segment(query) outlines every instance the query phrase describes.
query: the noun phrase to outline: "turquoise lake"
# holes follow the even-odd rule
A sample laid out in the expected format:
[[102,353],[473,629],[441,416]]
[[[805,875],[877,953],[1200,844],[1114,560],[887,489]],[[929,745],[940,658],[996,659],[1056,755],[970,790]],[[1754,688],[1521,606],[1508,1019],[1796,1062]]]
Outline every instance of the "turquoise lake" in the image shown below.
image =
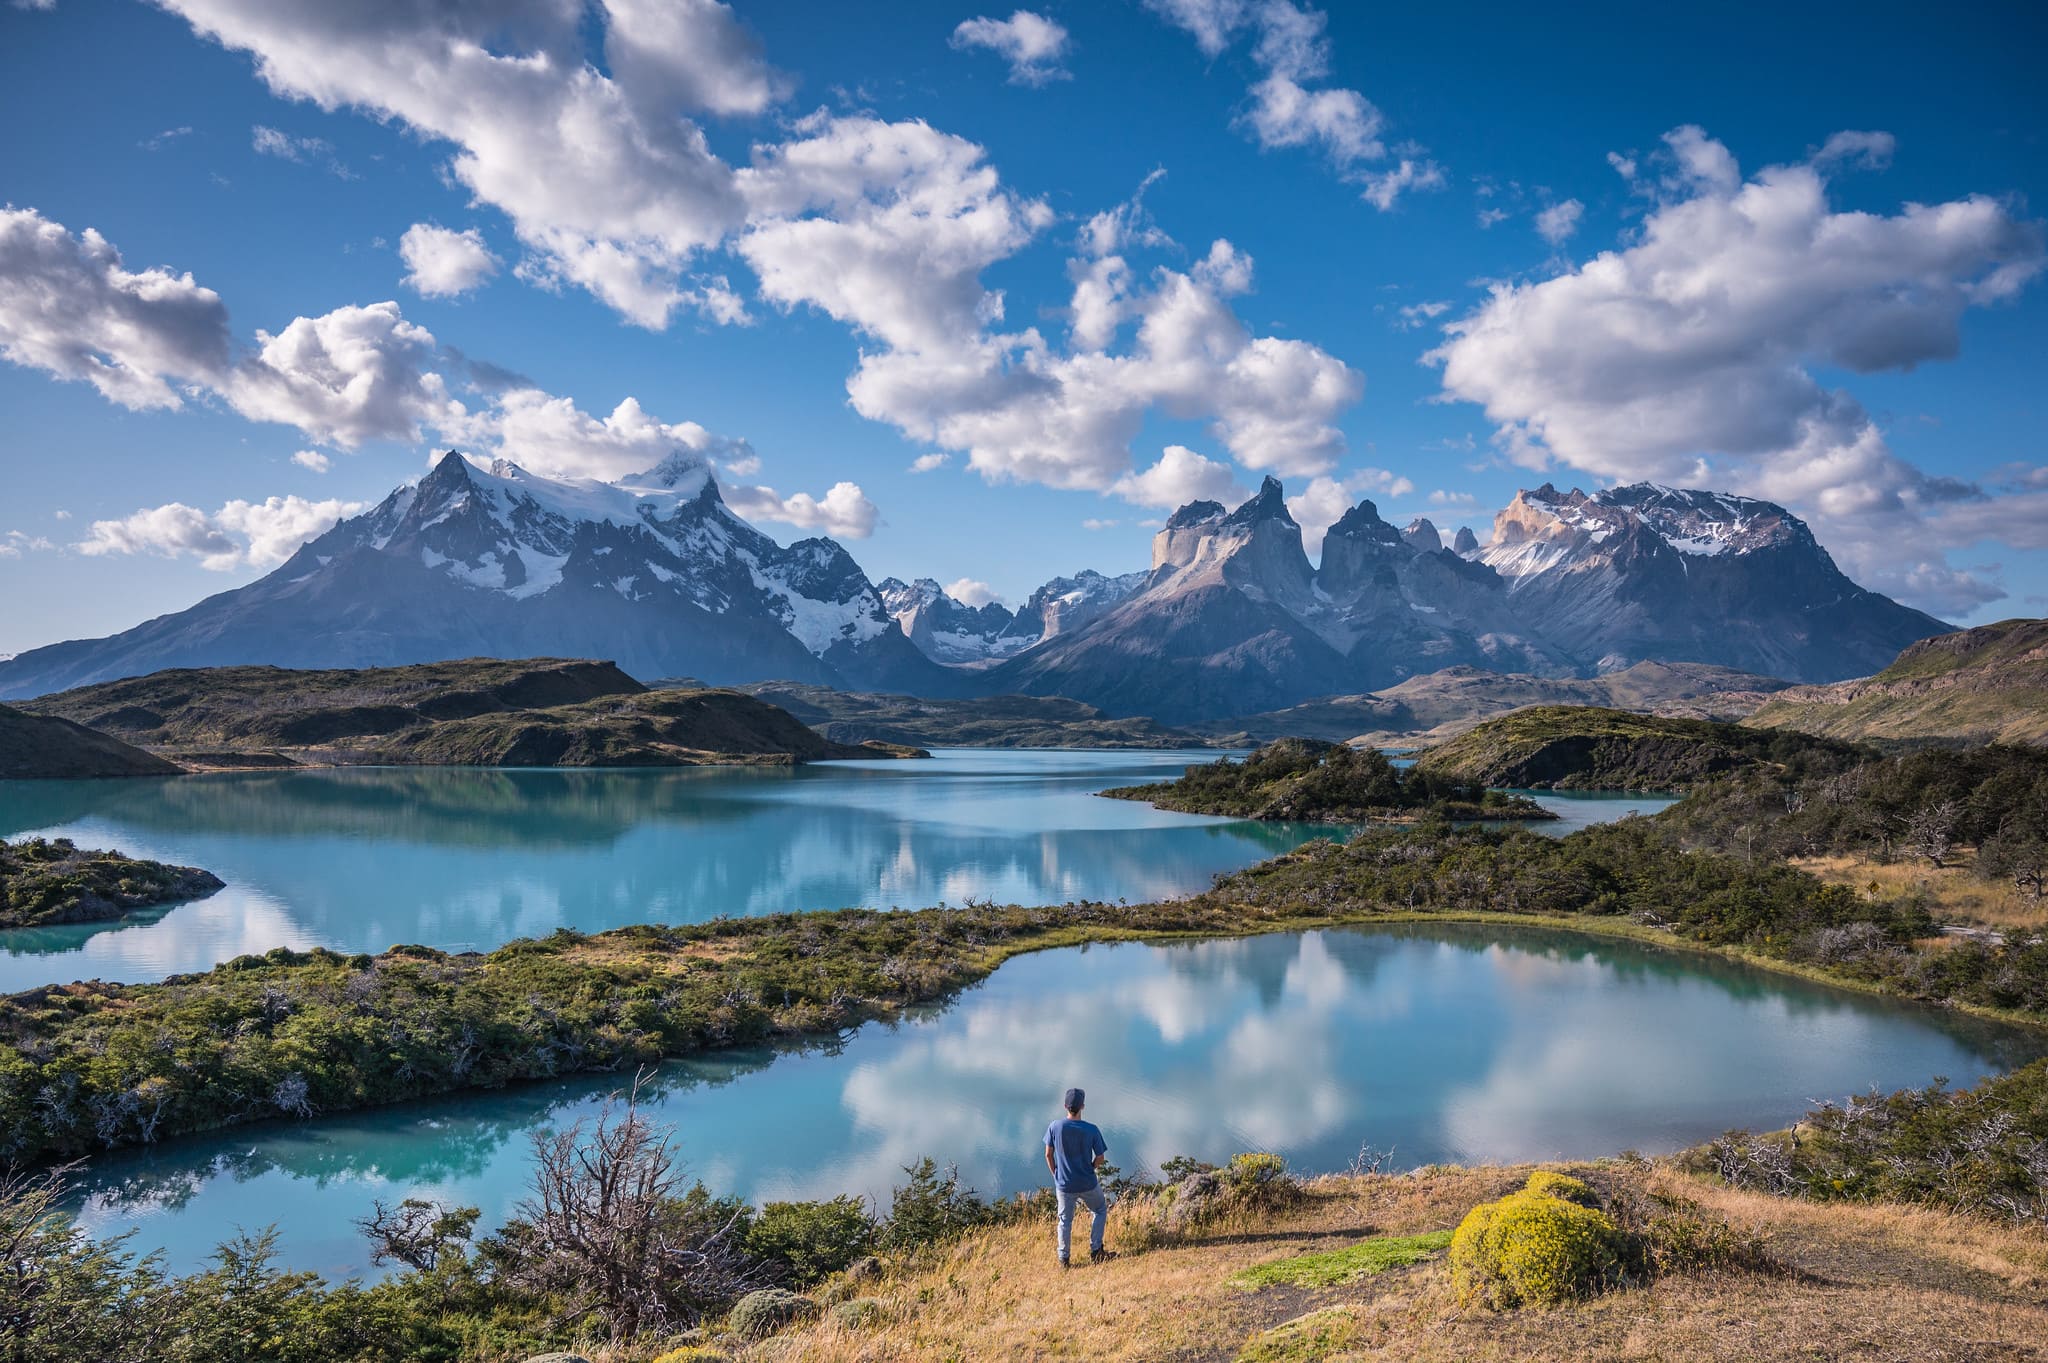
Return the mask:
[[[1205,890],[1214,878],[1338,829],[1186,816],[1093,794],[1106,787],[1170,778],[1217,752],[940,750],[931,760],[834,762],[791,769],[537,770],[390,768],[212,775],[153,780],[0,783],[0,839],[40,834],[215,871],[228,887],[207,899],[110,923],[0,932],[0,991],[83,978],[144,982],[280,946],[374,952],[404,942],[452,950],[487,950],[522,936],[799,909],[959,904],[973,898],[1038,905],[1084,899],[1138,901]],[[1567,817],[1541,827],[1560,833],[1587,821],[1669,804],[1662,797],[1543,797]]]
[[[648,1115],[676,1127],[689,1171],[715,1189],[765,1199],[858,1193],[885,1198],[906,1164],[929,1153],[987,1194],[1037,1185],[1045,1176],[1038,1145],[1061,1090],[1078,1083],[1124,1168],[1186,1153],[1217,1161],[1241,1149],[1277,1149],[1303,1170],[1343,1169],[1363,1143],[1392,1148],[1398,1165],[1670,1151],[1734,1126],[1782,1127],[1817,1099],[1947,1077],[1960,1086],[2043,1053],[2048,1037],[1766,974],[1711,958],[1570,934],[1445,925],[1318,932],[1192,944],[1116,944],[1018,957],[947,1005],[891,1025],[871,1024],[823,1048],[735,1053],[662,1067]],[[525,1193],[530,1133],[591,1117],[622,1076],[600,1076],[297,1124],[275,1123],[92,1163],[82,1221],[99,1233],[135,1228],[134,1248],[166,1248],[171,1266],[190,1269],[235,1229],[278,1225],[284,1263],[334,1276],[371,1271],[353,1223],[375,1200],[417,1195],[481,1207],[485,1227],[500,1225]]]

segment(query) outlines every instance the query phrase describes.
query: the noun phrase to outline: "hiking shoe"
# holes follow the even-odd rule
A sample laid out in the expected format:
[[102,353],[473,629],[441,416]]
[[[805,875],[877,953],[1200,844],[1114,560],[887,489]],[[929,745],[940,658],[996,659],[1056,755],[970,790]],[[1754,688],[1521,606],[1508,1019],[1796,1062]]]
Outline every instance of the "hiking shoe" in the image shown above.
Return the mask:
[[1111,1261],[1118,1257],[1117,1252],[1105,1250],[1092,1250],[1090,1256],[1091,1262],[1099,1264]]
[[1070,1269],[1069,1259],[1062,1255],[1058,1260],[1059,1267],[1063,1270]]

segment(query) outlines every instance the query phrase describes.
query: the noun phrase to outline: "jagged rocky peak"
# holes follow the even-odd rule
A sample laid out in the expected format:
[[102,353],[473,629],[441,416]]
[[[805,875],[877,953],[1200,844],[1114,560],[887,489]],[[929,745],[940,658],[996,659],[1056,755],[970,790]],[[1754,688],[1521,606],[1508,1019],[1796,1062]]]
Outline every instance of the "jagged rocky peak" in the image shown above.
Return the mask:
[[1036,641],[1037,631],[1023,633],[1016,628],[1018,615],[994,600],[976,608],[951,596],[936,579],[925,577],[907,583],[894,577],[876,584],[885,609],[914,645],[936,661],[952,664],[970,664],[1008,656]]
[[1154,539],[1154,574],[1164,569],[1179,573],[1220,569],[1228,565],[1254,583],[1277,588],[1284,583],[1305,588],[1311,570],[1302,547],[1301,532],[1287,508],[1281,482],[1268,475],[1254,495],[1224,516],[1218,503],[1194,502],[1178,510]]
[[1366,498],[1350,509],[1325,533],[1318,579],[1326,591],[1340,593],[1364,580],[1382,566],[1413,554],[1401,531],[1380,517],[1375,503]]
[[1443,547],[1440,533],[1431,521],[1423,517],[1416,517],[1401,532],[1402,540],[1420,552],[1435,552]]
[[1451,547],[1454,553],[1462,557],[1468,557],[1478,552],[1480,545],[1475,533],[1467,526],[1459,526]]
[[[1071,576],[1057,577],[1040,586],[1017,613],[1014,630],[1031,634],[1032,640],[1053,638],[1077,629],[1131,597],[1145,585],[1151,575],[1144,570],[1113,576],[1086,568]],[[1191,503],[1192,507],[1213,507],[1215,518],[1220,519],[1225,509],[1213,502]]]

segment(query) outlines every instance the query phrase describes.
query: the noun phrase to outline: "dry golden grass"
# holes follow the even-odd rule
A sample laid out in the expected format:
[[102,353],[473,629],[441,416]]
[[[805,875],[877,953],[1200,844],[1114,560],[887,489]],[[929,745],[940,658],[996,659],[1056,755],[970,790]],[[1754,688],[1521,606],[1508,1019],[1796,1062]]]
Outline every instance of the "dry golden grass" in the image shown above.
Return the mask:
[[1351,1243],[1363,1237],[1450,1228],[1473,1206],[1520,1185],[1528,1169],[1479,1168],[1313,1181],[1303,1205],[1264,1219],[1209,1227],[1192,1240],[1147,1247],[1156,1238],[1149,1208],[1133,1205],[1112,1213],[1111,1244],[1125,1255],[1110,1265],[1057,1269],[1049,1224],[988,1231],[860,1289],[884,1303],[880,1320],[864,1329],[825,1319],[739,1352],[745,1363],[907,1363],[1084,1359],[1118,1363],[1230,1363],[1258,1334],[1307,1313],[1337,1310],[1343,1343],[1283,1356],[1290,1360],[1386,1360],[1651,1360],[1768,1363],[1772,1360],[1928,1360],[1951,1363],[2048,1358],[2048,1238],[1943,1213],[1889,1206],[1821,1206],[1708,1187],[1661,1169],[1648,1175],[1653,1186],[1684,1194],[1762,1235],[1784,1273],[1685,1276],[1558,1310],[1500,1314],[1456,1305],[1441,1261],[1324,1289],[1278,1287],[1250,1293],[1227,1286],[1231,1274],[1269,1259]]
[[1829,882],[1888,896],[1925,892],[1929,898],[1934,917],[1945,923],[2010,930],[2039,930],[2048,926],[2048,901],[2030,901],[2010,882],[1980,879],[1974,874],[1974,849],[1962,849],[1948,866],[1937,870],[1921,862],[1879,863],[1862,857],[1834,856],[1793,859],[1791,864]]

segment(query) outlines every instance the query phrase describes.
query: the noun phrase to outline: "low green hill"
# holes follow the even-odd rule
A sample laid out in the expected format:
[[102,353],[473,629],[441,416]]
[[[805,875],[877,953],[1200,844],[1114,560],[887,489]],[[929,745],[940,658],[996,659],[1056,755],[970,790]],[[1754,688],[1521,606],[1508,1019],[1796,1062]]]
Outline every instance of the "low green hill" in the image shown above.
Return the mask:
[[259,666],[175,670],[77,689],[28,701],[26,708],[120,735],[191,767],[377,764],[532,766],[638,766],[811,761],[833,758],[916,755],[900,746],[847,744],[826,738],[769,702],[726,689],[651,691],[608,661],[474,659],[378,669],[299,670]]
[[1395,767],[1381,752],[1291,737],[1264,746],[1240,761],[1229,759],[1191,767],[1176,781],[1104,790],[1104,796],[1145,801],[1165,810],[1242,818],[1335,823],[1398,821],[1432,815],[1453,819],[1547,819],[1555,817],[1531,800],[1486,790],[1482,784],[1443,778],[1436,773]]
[[784,708],[828,737],[844,742],[876,741],[907,745],[1006,748],[1125,748],[1156,749],[1206,746],[1209,739],[1144,718],[1111,718],[1093,706],[1066,698],[1011,695],[969,699],[927,699],[903,695],[838,691],[820,686],[780,681],[746,685],[741,690]]
[[1923,640],[1907,647],[1891,665],[1872,677],[1827,685],[1792,688],[1773,697],[1742,722],[1753,727],[1795,730],[1837,738],[1884,743],[1914,742],[2048,744],[2048,619],[2014,619]]
[[1869,754],[1849,744],[1799,734],[1767,732],[1710,720],[1656,717],[1621,710],[1576,706],[1533,706],[1491,719],[1419,756],[1416,767],[1443,779],[1509,788],[1551,787],[1565,789],[1680,790],[1705,780],[1763,764],[1780,766],[1847,765]]
[[177,765],[110,736],[61,717],[29,714],[0,704],[0,779],[90,778],[171,775],[182,771]]

